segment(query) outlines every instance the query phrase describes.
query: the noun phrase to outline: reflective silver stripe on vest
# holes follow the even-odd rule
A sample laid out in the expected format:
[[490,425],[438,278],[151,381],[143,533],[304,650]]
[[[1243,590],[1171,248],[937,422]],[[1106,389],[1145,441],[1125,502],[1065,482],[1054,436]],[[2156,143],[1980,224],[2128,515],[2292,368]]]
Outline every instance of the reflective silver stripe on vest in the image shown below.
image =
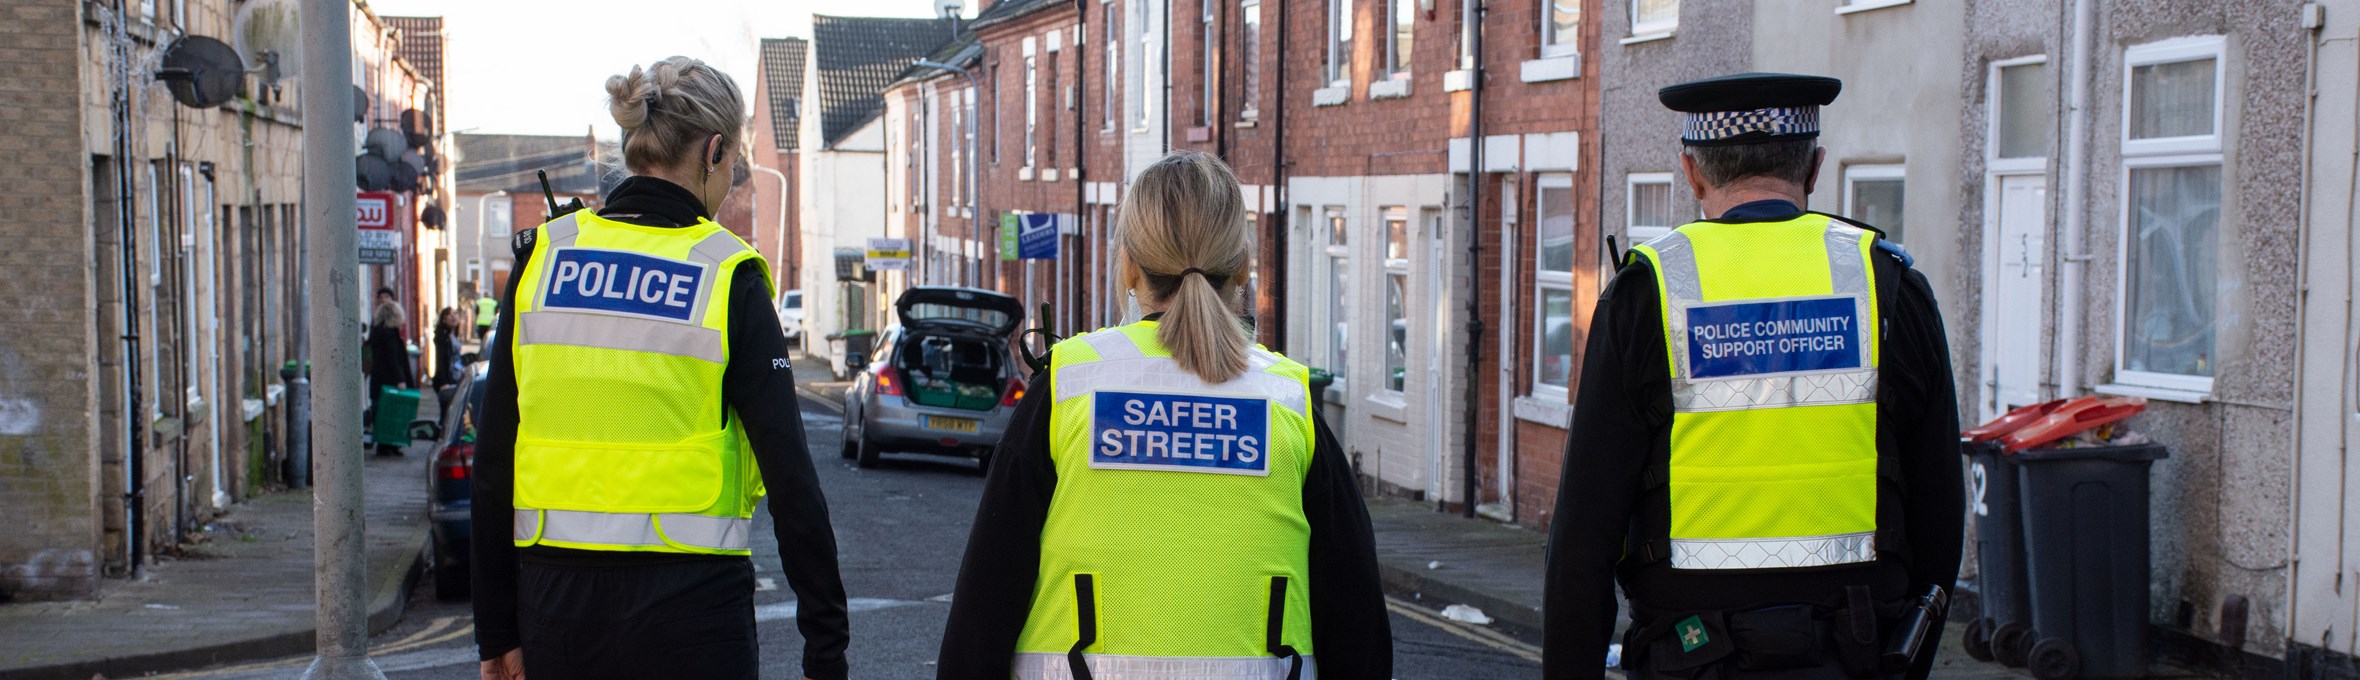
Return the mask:
[[1674,569],[1709,570],[1761,569],[1811,567],[1871,562],[1876,558],[1875,532],[1826,536],[1750,539],[1670,539],[1671,565]]
[[1704,303],[1692,243],[1684,234],[1674,231],[1647,243],[1656,251],[1665,296],[1668,349],[1673,366],[1672,395],[1676,412],[1700,412],[1871,403],[1876,397],[1880,371],[1868,365],[1878,327],[1868,303],[1872,284],[1859,249],[1867,231],[1830,219],[1825,237],[1833,294],[1852,297],[1858,319],[1870,320],[1860,328],[1864,366],[1858,369],[1744,378],[1688,379],[1692,369],[1688,365],[1690,336],[1687,325],[1688,309]]
[[[1251,657],[1162,657],[1084,654],[1093,680],[1181,680],[1204,679],[1237,680],[1285,680],[1292,664],[1289,659],[1273,656]],[[1029,652],[1015,654],[1012,676],[1025,680],[1073,680],[1066,654]],[[1301,679],[1312,680],[1318,676],[1313,655],[1304,655]]]
[[1306,413],[1308,398],[1303,382],[1266,371],[1280,359],[1266,351],[1257,349],[1249,351],[1247,371],[1228,383],[1209,385],[1167,357],[1147,357],[1118,330],[1083,336],[1085,342],[1100,352],[1101,360],[1063,366],[1054,375],[1055,397],[1061,400],[1086,395],[1096,391],[1129,388],[1156,388],[1189,392],[1254,394],[1268,398],[1299,413]]
[[606,513],[582,511],[517,509],[515,539],[532,540],[531,526],[546,516],[546,527],[540,527],[540,541],[623,546],[663,546],[674,544],[717,550],[748,550],[752,521],[747,519],[684,514]]
[[577,221],[578,212],[569,213],[544,225],[543,229],[544,237],[550,247],[559,247],[570,246],[577,239],[579,232],[579,225]]
[[520,315],[518,342],[522,344],[561,345],[656,353],[694,358],[714,363],[726,363],[726,347],[720,330],[707,327],[632,317],[567,311],[535,310]]

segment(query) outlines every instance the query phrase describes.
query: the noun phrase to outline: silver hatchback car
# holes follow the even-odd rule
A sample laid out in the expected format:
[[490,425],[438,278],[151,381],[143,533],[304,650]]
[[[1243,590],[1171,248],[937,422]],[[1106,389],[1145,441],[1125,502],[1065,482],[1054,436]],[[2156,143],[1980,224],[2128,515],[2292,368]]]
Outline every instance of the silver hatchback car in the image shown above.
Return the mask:
[[988,469],[990,455],[1008,427],[1012,411],[1027,389],[1010,346],[1010,336],[1023,318],[1021,302],[997,292],[963,287],[917,287],[902,293],[895,305],[900,323],[879,333],[869,364],[861,369],[845,394],[846,424],[841,454],[864,468],[874,467],[884,451],[938,453],[976,458],[979,471]]

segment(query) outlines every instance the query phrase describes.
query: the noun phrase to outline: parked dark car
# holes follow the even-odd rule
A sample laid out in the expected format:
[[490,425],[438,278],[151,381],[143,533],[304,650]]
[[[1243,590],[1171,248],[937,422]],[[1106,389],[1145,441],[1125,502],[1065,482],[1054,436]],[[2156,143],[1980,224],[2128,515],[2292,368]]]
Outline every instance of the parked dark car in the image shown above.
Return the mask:
[[1010,336],[1023,318],[1021,302],[993,291],[955,287],[916,287],[903,293],[895,304],[900,323],[879,333],[873,357],[856,375],[845,396],[846,424],[841,456],[873,468],[884,451],[906,451],[975,457],[981,470],[988,467],[990,453],[1005,432],[1014,407],[1026,388],[1010,345]]
[[453,600],[468,597],[470,588],[471,501],[476,434],[476,420],[481,412],[488,362],[471,362],[459,384],[451,391],[453,398],[443,401],[443,415],[434,434],[435,443],[427,465],[430,512],[430,538],[425,559],[438,599]]

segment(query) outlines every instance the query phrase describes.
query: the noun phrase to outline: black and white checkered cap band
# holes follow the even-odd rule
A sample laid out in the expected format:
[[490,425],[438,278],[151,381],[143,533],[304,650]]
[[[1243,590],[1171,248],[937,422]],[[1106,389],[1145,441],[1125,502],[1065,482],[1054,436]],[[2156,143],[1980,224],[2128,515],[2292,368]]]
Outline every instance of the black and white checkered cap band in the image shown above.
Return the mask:
[[1819,106],[1804,107],[1778,107],[1739,111],[1689,113],[1684,115],[1682,137],[1687,142],[1715,142],[1753,133],[1759,133],[1770,136],[1815,135],[1819,133]]

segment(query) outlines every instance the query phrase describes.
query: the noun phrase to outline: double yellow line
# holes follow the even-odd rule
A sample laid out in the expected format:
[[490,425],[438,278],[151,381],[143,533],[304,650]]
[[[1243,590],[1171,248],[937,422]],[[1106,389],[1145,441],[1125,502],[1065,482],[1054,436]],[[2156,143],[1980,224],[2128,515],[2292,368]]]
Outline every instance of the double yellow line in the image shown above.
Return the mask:
[[1537,663],[1542,660],[1540,648],[1486,627],[1456,621],[1443,617],[1440,613],[1392,596],[1386,596],[1386,603],[1389,610],[1410,619],[1433,627],[1455,636]]
[[[447,616],[435,619],[425,628],[404,638],[373,647],[370,651],[371,656],[385,656],[445,643],[472,635],[474,631],[470,616]],[[278,669],[289,669],[304,666],[311,661],[310,656],[287,659],[143,677],[159,680],[212,677],[231,674]]]

